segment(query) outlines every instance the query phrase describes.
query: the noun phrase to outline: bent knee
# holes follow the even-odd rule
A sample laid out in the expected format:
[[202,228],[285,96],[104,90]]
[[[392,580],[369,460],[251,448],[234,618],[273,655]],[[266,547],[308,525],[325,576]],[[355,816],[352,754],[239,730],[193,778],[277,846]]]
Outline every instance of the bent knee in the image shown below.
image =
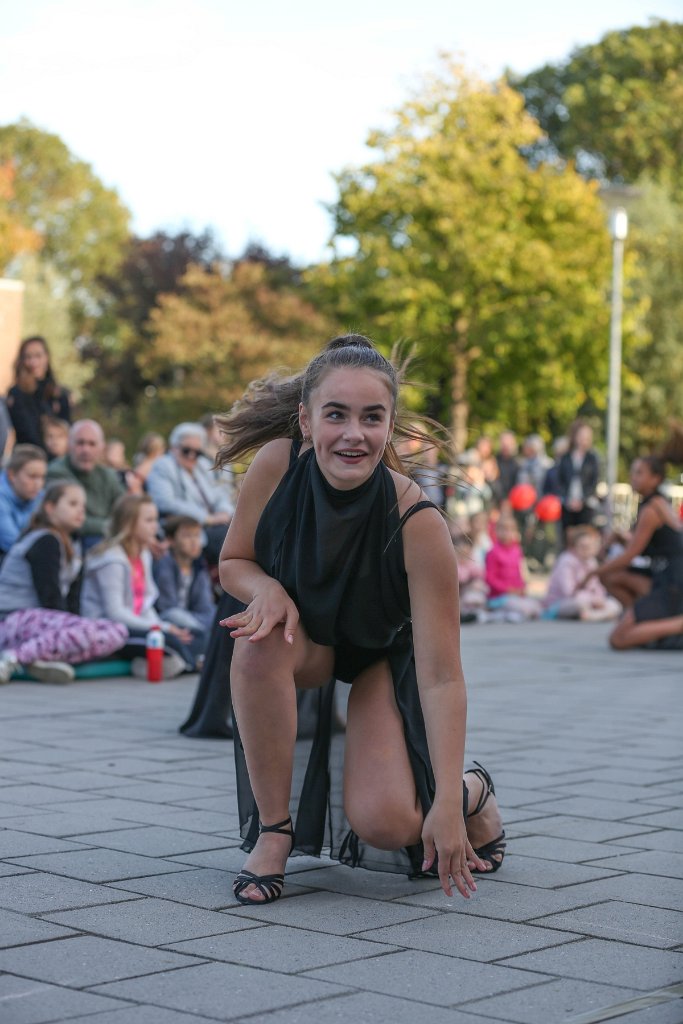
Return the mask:
[[365,804],[346,806],[345,811],[352,829],[362,841],[378,849],[387,850],[395,850],[407,845],[411,845],[419,841],[422,825],[422,816],[416,809],[403,806],[393,806],[385,801],[382,805],[373,807]]

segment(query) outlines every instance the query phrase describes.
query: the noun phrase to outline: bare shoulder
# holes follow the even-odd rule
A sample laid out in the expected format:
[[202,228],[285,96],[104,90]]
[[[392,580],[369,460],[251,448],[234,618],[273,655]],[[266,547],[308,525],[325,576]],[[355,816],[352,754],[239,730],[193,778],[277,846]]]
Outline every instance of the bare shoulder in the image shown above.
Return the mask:
[[238,501],[238,507],[243,506],[246,500],[250,502],[255,501],[263,505],[275,490],[278,484],[288,469],[292,443],[290,439],[284,438],[279,438],[268,442],[257,452],[245,475]]
[[288,468],[292,444],[291,438],[278,438],[266,443],[257,453],[251,463],[250,470],[254,469],[259,475],[280,471],[280,475]]
[[417,483],[406,475],[389,469],[395,486],[397,498],[399,514],[402,516],[406,511],[416,503],[426,497]]

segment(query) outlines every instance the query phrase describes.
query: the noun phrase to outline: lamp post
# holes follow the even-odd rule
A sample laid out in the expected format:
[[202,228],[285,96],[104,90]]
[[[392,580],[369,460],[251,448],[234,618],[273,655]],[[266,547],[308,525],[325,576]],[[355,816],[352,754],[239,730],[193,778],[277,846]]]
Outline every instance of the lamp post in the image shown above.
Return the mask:
[[624,243],[628,233],[628,216],[626,210],[620,206],[613,210],[610,217],[610,231],[613,242],[613,250],[609,366],[608,412],[607,421],[607,478],[610,524],[612,519],[614,490],[617,479],[620,425],[622,350],[622,300]]

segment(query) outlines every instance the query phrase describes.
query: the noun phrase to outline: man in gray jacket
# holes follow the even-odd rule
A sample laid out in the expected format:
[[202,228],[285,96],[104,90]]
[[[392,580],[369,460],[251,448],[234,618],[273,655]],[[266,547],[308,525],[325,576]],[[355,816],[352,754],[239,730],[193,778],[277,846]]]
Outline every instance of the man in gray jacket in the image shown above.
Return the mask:
[[169,438],[169,452],[155,461],[147,479],[147,490],[156,504],[162,519],[171,516],[189,516],[201,523],[206,537],[204,556],[211,565],[217,564],[220,551],[234,508],[228,475],[224,484],[216,480],[202,456],[207,434],[201,424],[185,422],[175,427]]

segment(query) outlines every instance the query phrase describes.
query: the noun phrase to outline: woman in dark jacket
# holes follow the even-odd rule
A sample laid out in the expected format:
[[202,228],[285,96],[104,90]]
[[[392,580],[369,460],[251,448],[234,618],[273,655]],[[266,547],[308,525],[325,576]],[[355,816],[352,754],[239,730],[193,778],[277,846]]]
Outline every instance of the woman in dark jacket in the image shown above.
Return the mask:
[[14,367],[14,383],[7,395],[7,408],[15,431],[17,444],[33,444],[45,450],[44,435],[44,421],[46,417],[55,417],[71,423],[71,406],[68,392],[57,383],[51,368],[49,351],[46,340],[40,336],[32,336],[22,340]]
[[562,525],[565,530],[570,527],[592,523],[598,503],[595,493],[599,479],[599,465],[598,456],[592,448],[593,440],[593,429],[584,421],[579,419],[572,424],[569,433],[569,450],[561,457],[558,467],[558,478],[562,509]]

